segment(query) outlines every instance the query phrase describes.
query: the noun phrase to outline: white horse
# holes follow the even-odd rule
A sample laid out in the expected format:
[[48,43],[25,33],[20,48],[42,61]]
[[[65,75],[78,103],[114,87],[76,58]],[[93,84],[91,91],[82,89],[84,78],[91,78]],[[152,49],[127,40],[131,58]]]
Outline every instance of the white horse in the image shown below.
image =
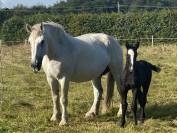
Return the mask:
[[[47,80],[51,88],[53,103],[53,114],[50,121],[58,121],[60,113],[59,98],[59,84],[61,90],[60,101],[62,112],[61,118],[60,125],[65,125],[67,122],[67,110],[69,82],[71,81],[78,82],[92,81],[93,88],[94,92],[94,101],[92,106],[90,110],[86,113],[86,117],[92,117],[98,114],[99,107],[102,94],[101,78],[104,73],[109,72],[108,76],[108,80],[107,95],[104,101],[105,112],[107,110],[113,90],[114,85],[114,81],[116,81],[117,87],[120,91],[120,82],[123,64],[123,59],[122,50],[117,40],[112,37],[102,33],[88,34],[76,37],[73,37],[66,33],[61,25],[53,22],[46,22],[39,24],[37,24],[32,27],[29,25],[26,26],[28,32],[31,32],[28,40],[31,45],[31,59],[32,67],[35,72],[39,71],[42,66],[47,78]],[[120,105],[119,113],[121,113],[121,107]]]

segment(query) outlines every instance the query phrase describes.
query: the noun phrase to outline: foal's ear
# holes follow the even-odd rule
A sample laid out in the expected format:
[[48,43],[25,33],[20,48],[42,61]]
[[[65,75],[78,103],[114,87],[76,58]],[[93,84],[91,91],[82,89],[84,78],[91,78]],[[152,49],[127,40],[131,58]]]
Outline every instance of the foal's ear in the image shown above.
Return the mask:
[[40,26],[41,31],[43,31],[44,28],[43,21]]
[[126,42],[126,48],[128,49],[129,48],[129,44],[127,40]]
[[32,32],[32,28],[31,25],[27,24],[26,25],[26,30],[29,34],[30,33]]
[[140,42],[138,41],[135,46],[136,49],[138,49],[140,44]]

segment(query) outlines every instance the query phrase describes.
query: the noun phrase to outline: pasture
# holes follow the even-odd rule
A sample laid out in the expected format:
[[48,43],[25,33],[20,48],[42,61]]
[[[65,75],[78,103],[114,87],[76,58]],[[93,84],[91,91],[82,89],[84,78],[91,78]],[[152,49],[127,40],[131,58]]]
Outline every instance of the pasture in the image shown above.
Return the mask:
[[[176,44],[171,44],[167,46],[166,44],[160,44],[162,45],[152,47],[148,46],[141,46],[138,52],[138,59],[145,59],[152,63],[160,66],[162,70],[159,74],[153,72],[153,77],[148,96],[148,101],[146,109],[146,115],[147,117],[144,124],[135,126],[133,122],[132,115],[130,112],[130,104],[131,94],[129,91],[129,103],[126,127],[122,129],[117,126],[117,121],[121,119],[116,117],[119,103],[119,98],[116,88],[109,113],[105,115],[100,115],[93,120],[87,120],[83,118],[85,114],[91,106],[93,98],[93,94],[90,82],[78,84],[74,83],[70,84],[68,109],[69,113],[69,126],[59,127],[58,123],[49,121],[52,114],[52,102],[49,85],[48,86],[44,72],[42,71],[37,74],[34,74],[30,66],[30,46],[23,45],[11,46],[2,46],[0,56],[0,132],[42,132],[81,132],[79,133],[88,132],[124,132],[129,133],[146,132],[177,132],[177,48]],[[103,76],[103,86],[105,89],[105,79]],[[125,51],[124,56],[125,58]]]

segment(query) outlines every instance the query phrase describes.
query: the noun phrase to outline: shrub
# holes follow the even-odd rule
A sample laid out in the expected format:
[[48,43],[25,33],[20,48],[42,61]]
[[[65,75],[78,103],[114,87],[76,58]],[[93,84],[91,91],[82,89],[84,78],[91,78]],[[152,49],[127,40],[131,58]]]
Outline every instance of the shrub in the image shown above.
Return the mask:
[[172,11],[166,10],[162,10],[158,11],[148,12],[149,11],[142,12],[129,12],[125,14],[121,13],[109,13],[93,14],[89,13],[73,14],[58,14],[44,13],[40,13],[32,15],[26,15],[23,19],[19,17],[14,17],[4,22],[2,30],[4,35],[4,40],[23,40],[26,36],[24,26],[24,22],[33,25],[33,24],[51,20],[58,23],[62,24],[67,32],[68,32],[74,36],[76,36],[87,33],[96,33],[103,32],[110,35],[114,36],[118,38],[133,38],[137,39],[142,37],[145,38],[153,36],[156,37],[172,38],[177,36],[177,10]]
[[26,36],[27,35],[23,33],[25,33],[24,23],[25,24],[23,19],[17,16],[15,16],[11,18],[4,22],[2,26],[2,37],[3,41],[15,41],[24,40]]

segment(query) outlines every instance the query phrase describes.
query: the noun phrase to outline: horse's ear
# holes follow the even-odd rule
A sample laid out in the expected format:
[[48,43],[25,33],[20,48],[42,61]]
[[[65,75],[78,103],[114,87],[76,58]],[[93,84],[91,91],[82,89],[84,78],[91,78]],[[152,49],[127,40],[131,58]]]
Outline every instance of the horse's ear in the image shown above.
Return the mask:
[[43,28],[44,25],[43,24],[43,21],[40,26],[41,31],[43,31],[44,26]]
[[26,25],[26,30],[29,34],[30,33],[32,32],[32,28],[31,25],[27,24]]
[[129,48],[129,44],[127,40],[126,42],[126,48],[128,49]]

